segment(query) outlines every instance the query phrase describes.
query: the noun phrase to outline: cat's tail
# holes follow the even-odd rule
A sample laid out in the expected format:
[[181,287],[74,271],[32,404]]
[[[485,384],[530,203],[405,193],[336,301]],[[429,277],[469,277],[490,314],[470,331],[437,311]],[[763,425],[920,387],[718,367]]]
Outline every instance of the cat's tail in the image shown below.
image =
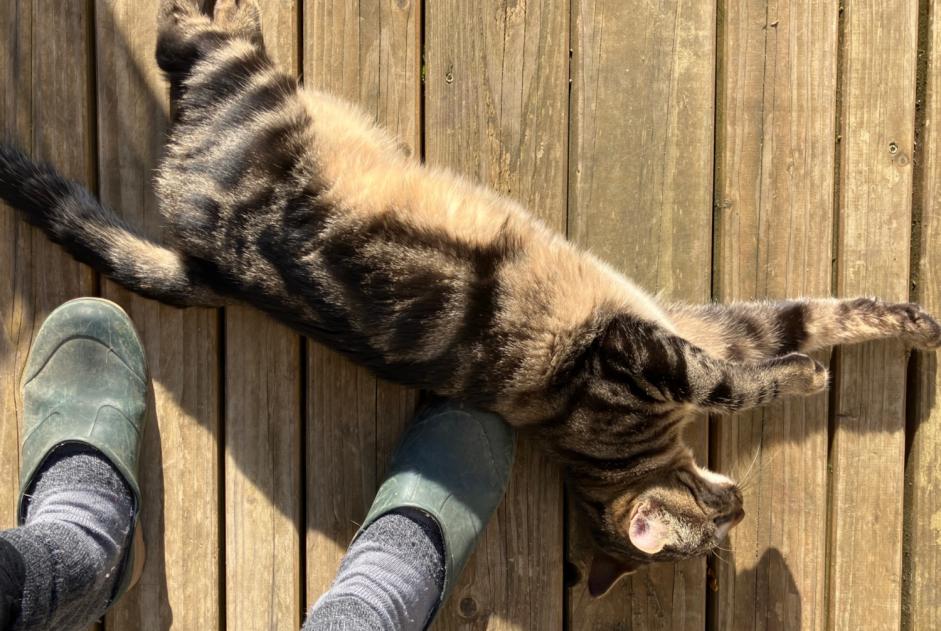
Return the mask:
[[183,255],[148,239],[129,226],[116,214],[102,205],[86,188],[65,178],[48,165],[35,162],[13,146],[0,142],[0,198],[18,211],[30,223],[42,229],[51,240],[61,245],[78,260],[89,265],[135,293],[175,306],[217,305],[223,302],[217,295],[200,282],[194,264]]

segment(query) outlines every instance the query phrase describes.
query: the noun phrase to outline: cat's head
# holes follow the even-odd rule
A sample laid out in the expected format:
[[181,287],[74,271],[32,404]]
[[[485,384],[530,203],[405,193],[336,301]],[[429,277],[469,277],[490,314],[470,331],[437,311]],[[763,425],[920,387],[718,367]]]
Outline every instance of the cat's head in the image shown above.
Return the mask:
[[724,541],[732,527],[738,524],[744,516],[741,493],[737,485],[727,477],[698,467],[691,457],[680,465],[657,472],[622,490],[605,501],[592,501],[575,485],[576,496],[581,498],[589,518],[596,549],[588,579],[589,592],[593,596],[599,596],[607,592],[618,579],[649,563],[702,557]]

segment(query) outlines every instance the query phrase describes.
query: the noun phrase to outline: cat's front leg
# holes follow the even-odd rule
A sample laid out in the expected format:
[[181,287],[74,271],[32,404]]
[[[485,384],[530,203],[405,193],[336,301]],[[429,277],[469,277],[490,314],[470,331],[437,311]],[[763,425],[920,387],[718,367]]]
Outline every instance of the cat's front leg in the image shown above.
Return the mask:
[[669,308],[670,317],[683,337],[718,358],[740,362],[767,359],[793,352],[805,353],[841,344],[849,344],[884,338],[900,338],[917,348],[934,349],[941,346],[941,325],[918,305],[909,303],[889,303],[872,298],[840,299],[822,298],[781,301],[762,301],[701,305],[676,305]]
[[662,327],[630,317],[618,316],[608,325],[595,348],[600,383],[617,383],[615,400],[626,406],[649,405],[654,407],[672,404],[696,408],[706,412],[730,413],[766,404],[786,396],[805,396],[824,390],[829,382],[826,368],[808,355],[795,353],[753,361],[738,362],[719,358]]
[[809,356],[799,353],[791,353],[784,356],[758,362],[740,363],[724,363],[711,367],[709,371],[701,373],[691,381],[695,389],[694,403],[701,411],[716,413],[732,413],[767,404],[787,396],[807,396],[824,390],[828,383],[828,371],[824,366]]
[[841,344],[848,344],[886,338],[899,338],[918,349],[931,350],[941,347],[941,325],[919,305],[911,303],[889,303],[873,298],[824,301],[812,301],[808,303],[810,335],[804,345],[808,350]]

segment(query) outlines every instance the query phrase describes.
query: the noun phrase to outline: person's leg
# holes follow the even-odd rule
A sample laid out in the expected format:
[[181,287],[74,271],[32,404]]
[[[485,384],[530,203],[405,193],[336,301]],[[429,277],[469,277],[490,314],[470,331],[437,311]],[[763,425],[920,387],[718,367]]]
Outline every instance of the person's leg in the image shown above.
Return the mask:
[[420,630],[427,627],[453,587],[480,534],[504,494],[514,454],[514,433],[499,417],[455,404],[431,406],[409,427],[393,457],[388,477],[380,488],[369,514],[342,562],[335,581],[310,612],[302,631]]
[[119,473],[100,455],[91,449],[65,446],[47,460],[31,493],[25,526],[0,533],[0,549],[6,549],[8,562],[20,562],[25,571],[17,572],[10,585],[20,582],[19,598],[9,597],[9,629],[82,629],[102,616],[111,601],[128,544],[135,513],[131,492]]
[[0,538],[0,631],[10,629],[19,615],[25,579],[25,565],[21,556],[14,546]]
[[140,443],[146,407],[146,375],[143,349],[127,315],[117,306],[101,299],[79,299],[59,307],[46,320],[35,338],[23,375],[23,418],[20,499],[18,507],[19,528],[0,532],[0,629],[85,629],[133,584],[143,553],[137,519],[140,496],[136,480]]
[[390,629],[422,629],[440,599],[444,576],[444,559],[440,530],[432,518],[414,509],[402,509],[385,515],[369,526],[350,548],[345,556],[331,589],[312,609],[303,631],[325,630],[348,631]]

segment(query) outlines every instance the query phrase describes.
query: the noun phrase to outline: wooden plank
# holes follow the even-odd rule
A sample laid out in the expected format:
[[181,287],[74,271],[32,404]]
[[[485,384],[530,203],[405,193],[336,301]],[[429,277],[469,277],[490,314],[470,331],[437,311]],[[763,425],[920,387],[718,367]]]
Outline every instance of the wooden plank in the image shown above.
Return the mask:
[[[912,187],[912,165],[918,4],[883,0],[860,4],[848,3],[844,9],[845,48],[843,54],[840,198],[837,277],[839,295],[874,294],[888,300],[904,300],[908,298]],[[831,453],[832,467],[828,629],[898,629],[900,624],[900,605],[906,352],[896,341],[850,347],[839,352],[840,366],[836,390],[836,416]]]
[[[91,121],[95,111],[90,92],[89,58],[92,45],[88,38],[90,14],[85,3],[60,4],[54,0],[11,0],[0,6],[0,31],[3,48],[0,61],[0,132],[39,158],[53,162],[65,175],[93,185]],[[0,390],[0,528],[14,526],[18,491],[19,460],[18,451],[22,405],[19,381],[33,338],[48,313],[67,299],[94,292],[92,271],[76,262],[59,247],[51,244],[41,232],[26,225],[6,206],[0,203]]]
[[[431,165],[446,165],[519,200],[557,230],[564,230],[566,199],[568,3],[501,2],[471,3],[454,0],[426,3],[426,75],[425,122],[426,158]],[[508,492],[436,624],[436,628],[557,629],[562,627],[563,514],[560,471],[531,444],[522,440]]]
[[[835,149],[834,141],[839,9],[836,3],[822,3],[811,0],[735,0],[726,3],[722,15],[719,55],[720,66],[716,189],[716,299],[724,301],[830,295]],[[718,591],[714,596],[715,628],[822,629],[826,623],[825,592],[827,496],[827,396],[820,395],[807,399],[782,402],[766,408],[718,420],[715,445],[718,470],[748,477],[744,482],[746,519],[730,535],[731,552],[720,552],[717,562]],[[831,353],[822,351],[818,358],[825,362]]]
[[[0,10],[0,28],[5,46],[0,64],[0,128],[4,137],[14,141],[38,157],[53,162],[64,174],[94,186],[92,122],[95,108],[91,92],[91,42],[88,36],[91,17],[88,5],[75,3],[61,9],[52,1],[7,2]],[[94,274],[45,238],[40,231],[28,227],[0,203],[0,268],[3,279],[0,293],[0,439],[0,528],[14,527],[18,494],[20,412],[22,404],[19,381],[33,337],[48,313],[67,299],[94,292]],[[62,59],[71,60],[73,72],[62,73]],[[50,42],[44,47],[33,48],[33,42]]]
[[[910,446],[906,465],[905,523],[902,628],[908,630],[941,628],[941,607],[936,588],[941,571],[941,487],[938,483],[938,472],[941,468],[941,411],[937,404],[941,391],[937,353],[916,353],[909,376],[911,395],[907,421]],[[924,38],[920,43],[919,60],[923,65],[925,83],[917,86],[925,91],[921,103],[921,127],[916,129],[917,139],[915,169],[914,221],[916,244],[911,297],[935,315],[941,314],[941,167],[941,30],[937,3],[926,3],[920,16],[920,30]]]
[[[132,317],[140,333],[147,354],[153,394],[142,450],[141,484],[143,495],[142,523],[148,547],[146,569],[138,586],[108,614],[108,629],[166,629],[171,623],[180,628],[218,629],[220,625],[219,596],[219,464],[216,438],[219,428],[218,314],[212,310],[178,310],[135,296],[105,280],[101,295],[120,303]],[[168,90],[154,60],[157,0],[99,0],[96,5],[98,132],[101,199],[152,237],[159,238],[161,221],[150,181],[165,140],[169,111]]]
[[[301,357],[299,336],[256,311],[246,307],[230,307],[225,310],[226,331],[225,496],[225,578],[226,629],[290,629],[299,627],[305,606],[302,592],[302,478]],[[283,70],[297,73],[299,40],[298,3],[292,0],[264,0],[260,2],[266,46],[270,55]]]
[[[603,257],[640,284],[671,299],[701,302],[710,299],[711,224],[714,105],[715,9],[713,3],[677,0],[661,3],[628,3],[599,0],[576,0],[574,14],[573,99],[569,221],[572,239]],[[569,625],[574,629],[625,628],[660,629],[703,629],[705,621],[705,562],[700,560],[649,567],[621,582],[603,599],[590,599],[586,586],[592,546],[574,514],[568,554],[582,579],[570,587]],[[691,426],[687,436],[700,462],[706,464],[707,423],[701,417]]]
[[301,481],[300,363],[299,340],[296,335],[247,308],[226,310],[226,518],[226,577],[225,588],[227,629],[289,629],[299,627],[304,605],[301,589]]
[[[387,459],[415,405],[415,392],[380,382],[364,370],[320,346],[310,342],[308,372],[307,553],[307,594],[309,607],[329,587],[343,554],[371,503]],[[420,0],[387,0],[357,1],[307,0],[304,7],[304,33],[303,72],[306,85],[334,93],[359,104],[415,152],[419,146],[420,32]]]
[[[18,495],[19,457],[19,415],[20,401],[19,380],[28,352],[32,323],[30,304],[19,296],[28,297],[30,274],[16,276],[22,254],[18,251],[30,246],[29,232],[10,208],[0,202],[0,312],[0,420],[0,529],[16,526],[16,503]],[[0,60],[0,128],[5,134],[26,146],[30,144],[32,127],[29,121],[32,97],[30,48],[32,41],[30,2],[19,2],[0,5],[0,40],[4,45]]]

